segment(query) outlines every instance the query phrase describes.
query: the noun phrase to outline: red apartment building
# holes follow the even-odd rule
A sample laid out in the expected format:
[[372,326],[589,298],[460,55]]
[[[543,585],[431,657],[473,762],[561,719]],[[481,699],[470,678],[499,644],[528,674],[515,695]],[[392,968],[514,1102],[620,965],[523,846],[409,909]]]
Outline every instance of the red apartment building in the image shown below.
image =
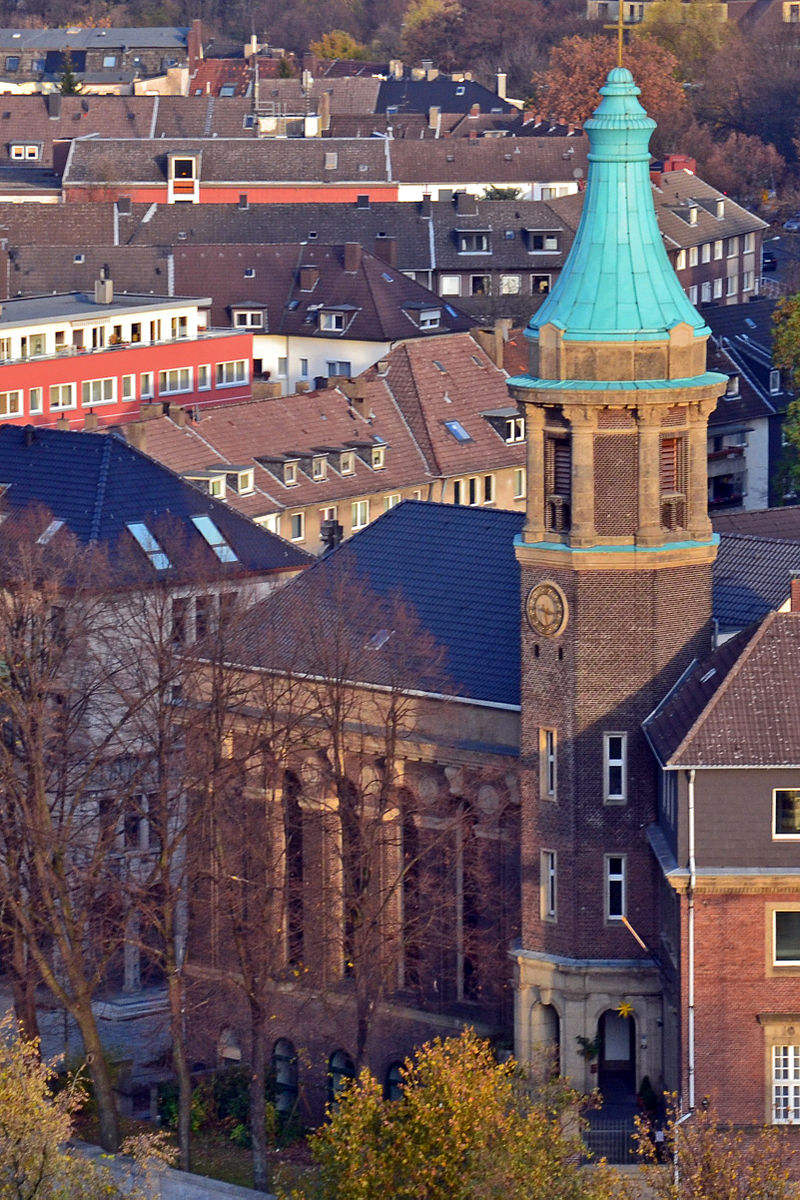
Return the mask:
[[111,279],[101,278],[95,285],[94,294],[72,293],[5,300],[0,308],[0,421],[83,428],[129,420],[149,404],[168,402],[195,409],[242,401],[251,397],[252,333],[207,328],[207,312],[211,299],[125,294],[115,296]]

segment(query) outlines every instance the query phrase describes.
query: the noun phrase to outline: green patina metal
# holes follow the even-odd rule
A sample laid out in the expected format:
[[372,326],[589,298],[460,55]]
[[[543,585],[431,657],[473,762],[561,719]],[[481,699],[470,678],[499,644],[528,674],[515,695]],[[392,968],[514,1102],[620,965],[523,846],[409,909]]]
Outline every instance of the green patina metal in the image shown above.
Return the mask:
[[627,392],[657,390],[683,390],[690,387],[723,385],[727,384],[728,376],[717,372],[706,372],[701,375],[680,379],[608,380],[563,380],[542,379],[524,375],[508,378],[507,383],[508,389],[521,388],[551,392]]
[[589,168],[585,204],[573,246],[553,290],[529,322],[525,337],[538,340],[540,328],[550,323],[563,331],[564,340],[600,342],[664,340],[671,328],[682,322],[693,328],[695,337],[707,337],[710,331],[681,288],[665,250],[655,214],[649,172],[649,142],[655,124],[638,101],[639,91],[629,70],[619,67],[610,70],[598,109],[584,127],[590,138]]

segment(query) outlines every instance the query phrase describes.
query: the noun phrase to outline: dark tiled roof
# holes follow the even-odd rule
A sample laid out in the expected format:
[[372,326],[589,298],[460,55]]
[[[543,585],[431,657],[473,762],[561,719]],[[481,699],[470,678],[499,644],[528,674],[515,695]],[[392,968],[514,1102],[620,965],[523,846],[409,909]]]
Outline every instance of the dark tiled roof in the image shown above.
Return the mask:
[[717,650],[710,658],[695,668],[661,705],[645,728],[661,761],[675,767],[796,766],[800,763],[800,705],[797,693],[797,660],[800,649],[800,612],[770,613],[759,626],[746,631]]
[[[422,626],[444,650],[442,679],[425,681],[414,673],[411,657],[401,682],[407,687],[423,687],[484,702],[514,706],[519,704],[519,570],[514,553],[514,537],[522,528],[524,514],[406,501],[388,512],[281,591],[281,603],[300,613],[310,602],[317,606],[321,596],[335,596],[338,583],[354,573],[386,603],[399,596],[416,614]],[[260,634],[266,624],[260,607],[253,610],[247,662],[256,665],[269,665],[270,642]],[[359,679],[380,681],[380,658],[363,652],[358,659]],[[357,629],[362,645],[380,628],[380,614],[361,614]]]
[[[248,573],[298,571],[310,560],[308,555],[179,479],[175,474],[113,435],[43,429],[31,430],[5,424],[0,427],[0,483],[6,485],[2,503],[13,510],[41,506],[66,525],[81,542],[98,542],[109,548],[119,581],[146,581],[156,578],[146,556],[126,530],[128,523],[145,521],[168,553],[175,549],[173,574],[178,581],[189,563],[223,578]],[[209,515],[237,555],[236,563],[221,564],[191,523],[191,516]]]
[[458,82],[439,75],[435,80],[391,79],[381,82],[376,111],[383,113],[390,107],[396,107],[401,111],[410,111],[427,114],[431,107],[437,107],[443,112],[453,113],[458,112],[467,113],[474,104],[478,104],[482,112],[514,113],[515,108],[496,94],[474,81],[467,80]]
[[723,533],[713,570],[714,614],[722,629],[741,629],[786,602],[790,592],[791,574],[800,571],[800,542],[732,533]]
[[[357,270],[345,271],[344,247],[312,243],[307,245],[241,246],[178,246],[175,251],[175,289],[181,294],[193,294],[214,279],[213,325],[229,325],[229,306],[255,304],[266,307],[268,332],[336,341],[363,340],[384,342],[413,337],[433,337],[470,328],[471,320],[449,304],[373,255],[362,252]],[[346,306],[344,331],[332,333],[319,329],[319,309]],[[440,309],[440,326],[428,330],[420,329],[418,305]],[[300,267],[314,266],[320,275],[311,290],[303,291],[300,285]]]
[[712,519],[715,531],[720,533],[750,535],[766,538],[800,542],[800,506],[788,506],[784,507],[716,514]]
[[92,292],[94,283],[99,277],[100,268],[108,264],[117,299],[123,299],[123,292],[135,292],[166,296],[169,291],[167,251],[157,246],[118,246],[77,242],[70,245],[48,245],[45,254],[42,244],[20,246],[9,251],[8,287],[10,295],[41,295],[50,292],[62,293],[75,291]]
[[189,30],[185,27],[91,27],[74,28],[44,28],[26,29],[0,28],[0,48],[23,48],[37,50],[54,49],[63,51],[81,49],[130,48],[185,49]]

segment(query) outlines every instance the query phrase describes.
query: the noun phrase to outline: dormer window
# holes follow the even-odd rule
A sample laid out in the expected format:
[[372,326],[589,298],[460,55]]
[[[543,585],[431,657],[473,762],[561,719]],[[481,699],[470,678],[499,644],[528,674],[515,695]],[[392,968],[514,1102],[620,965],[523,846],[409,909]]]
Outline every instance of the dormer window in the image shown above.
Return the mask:
[[9,149],[10,158],[15,161],[39,161],[41,158],[41,143],[19,142],[21,143],[11,143]]
[[544,231],[539,232],[535,231],[528,231],[529,241],[529,253],[557,252],[559,248],[559,238],[557,233],[552,233]]
[[781,374],[779,369],[770,369],[769,386],[770,394],[774,395],[781,391]]
[[505,440],[508,445],[525,441],[525,421],[523,417],[514,417],[506,420],[506,433]]
[[200,172],[200,152],[194,154],[174,153],[168,154],[168,202],[183,202],[197,203],[199,199],[198,181]]
[[371,453],[371,465],[373,470],[379,470],[385,468],[385,446],[383,445],[372,446]]
[[725,394],[726,399],[727,398],[739,397],[739,378],[738,374],[733,374],[728,377],[728,383]]
[[262,310],[235,310],[234,315],[234,323],[237,328],[246,328],[261,329],[264,325],[264,314]]
[[252,493],[255,489],[253,468],[247,468],[245,469],[233,470],[226,473],[227,482],[233,487],[237,494],[244,495]]
[[724,218],[725,212],[725,203],[724,198],[719,197],[716,201],[716,217],[720,220]]
[[340,474],[343,476],[354,474],[355,464],[355,457],[353,451],[345,451],[340,456],[339,464]]
[[283,481],[286,486],[293,486],[297,484],[297,462],[295,461],[285,462],[283,466]]
[[312,457],[312,479],[315,481],[321,481],[326,479],[327,473],[327,461],[326,457],[322,455]]
[[424,309],[420,312],[419,325],[421,329],[431,329],[439,327],[441,318],[441,310],[437,308]]
[[319,326],[321,330],[335,332],[340,332],[344,331],[345,325],[345,315],[341,312],[335,312],[322,310],[319,314]]
[[458,245],[459,253],[486,253],[490,252],[489,232],[463,231],[459,231],[458,236]]

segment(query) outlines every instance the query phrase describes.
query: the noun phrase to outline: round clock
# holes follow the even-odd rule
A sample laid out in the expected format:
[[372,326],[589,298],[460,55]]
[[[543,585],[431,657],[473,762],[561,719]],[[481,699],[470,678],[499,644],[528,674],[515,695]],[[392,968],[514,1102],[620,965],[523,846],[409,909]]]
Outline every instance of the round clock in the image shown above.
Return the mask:
[[529,624],[534,631],[546,637],[554,637],[561,633],[566,625],[568,617],[568,609],[566,597],[558,585],[551,581],[545,581],[536,585],[529,591],[526,602],[526,613]]

